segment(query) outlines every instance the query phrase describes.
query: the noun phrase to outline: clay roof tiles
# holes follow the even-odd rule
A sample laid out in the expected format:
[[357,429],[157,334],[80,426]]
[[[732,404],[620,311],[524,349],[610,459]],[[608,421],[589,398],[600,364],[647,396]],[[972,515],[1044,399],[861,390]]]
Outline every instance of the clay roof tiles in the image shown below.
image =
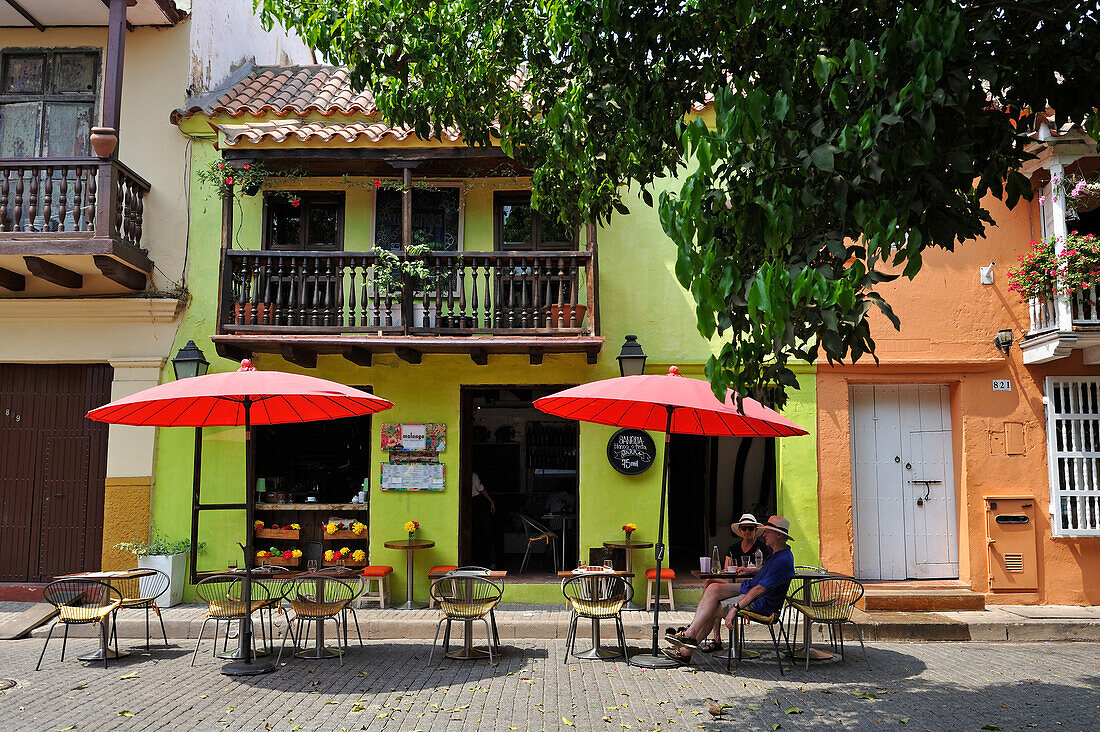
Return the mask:
[[[223,146],[233,147],[243,143],[259,143],[265,141],[281,143],[293,137],[302,142],[313,141],[329,142],[335,139],[350,143],[363,138],[371,142],[379,142],[388,135],[399,141],[416,135],[412,128],[391,126],[383,122],[358,122],[350,123],[308,122],[296,118],[269,122],[247,122],[240,124],[220,124],[216,128],[225,135]],[[461,136],[458,130],[448,128],[443,132],[442,141],[456,142]]]

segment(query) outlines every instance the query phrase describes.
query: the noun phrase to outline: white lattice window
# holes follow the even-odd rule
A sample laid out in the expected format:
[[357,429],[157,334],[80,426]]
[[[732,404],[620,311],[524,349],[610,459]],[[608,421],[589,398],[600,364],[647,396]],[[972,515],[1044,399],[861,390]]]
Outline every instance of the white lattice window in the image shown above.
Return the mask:
[[1051,492],[1050,508],[1054,536],[1100,536],[1100,378],[1074,377],[1047,377],[1046,382],[1047,449]]

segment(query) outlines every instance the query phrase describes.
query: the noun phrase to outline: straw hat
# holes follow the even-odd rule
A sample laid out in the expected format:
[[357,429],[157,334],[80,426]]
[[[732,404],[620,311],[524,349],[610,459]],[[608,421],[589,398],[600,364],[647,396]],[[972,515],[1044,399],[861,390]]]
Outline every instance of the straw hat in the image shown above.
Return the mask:
[[733,533],[740,537],[743,536],[739,526],[743,525],[751,524],[758,528],[761,526],[760,522],[756,519],[754,515],[750,513],[744,513],[736,523],[732,527]]
[[762,529],[766,531],[770,530],[780,534],[789,539],[794,539],[789,532],[790,524],[789,519],[777,515],[773,515],[762,525]]

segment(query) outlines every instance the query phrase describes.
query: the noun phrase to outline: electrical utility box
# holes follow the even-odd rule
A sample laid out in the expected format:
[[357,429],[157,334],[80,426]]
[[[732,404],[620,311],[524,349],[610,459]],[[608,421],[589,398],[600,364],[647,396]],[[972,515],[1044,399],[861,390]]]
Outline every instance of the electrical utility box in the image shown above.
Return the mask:
[[987,558],[990,590],[996,592],[1023,592],[1038,590],[1035,509],[1034,497],[986,497]]

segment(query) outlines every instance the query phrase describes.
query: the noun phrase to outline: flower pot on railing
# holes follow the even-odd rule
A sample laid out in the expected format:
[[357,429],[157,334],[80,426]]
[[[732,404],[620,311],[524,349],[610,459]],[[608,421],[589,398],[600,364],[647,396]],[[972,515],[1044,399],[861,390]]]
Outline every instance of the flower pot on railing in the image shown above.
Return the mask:
[[106,127],[92,127],[89,141],[96,155],[101,158],[110,158],[117,146],[118,142],[117,132],[114,128]]
[[586,305],[575,304],[562,306],[557,304],[554,304],[549,307],[548,318],[548,328],[580,328],[587,310]]

